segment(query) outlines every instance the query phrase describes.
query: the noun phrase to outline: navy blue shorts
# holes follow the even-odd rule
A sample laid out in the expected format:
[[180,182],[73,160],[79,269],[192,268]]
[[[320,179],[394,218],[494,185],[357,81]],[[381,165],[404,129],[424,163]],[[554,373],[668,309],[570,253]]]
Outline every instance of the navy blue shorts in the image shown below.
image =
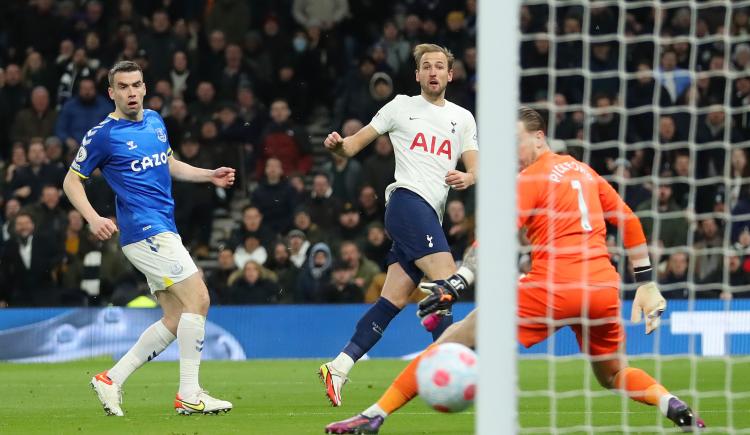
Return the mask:
[[441,252],[451,252],[435,210],[419,195],[407,189],[398,188],[390,196],[385,213],[385,228],[393,241],[393,245],[387,257],[387,265],[398,262],[417,286],[425,274],[413,263],[418,259],[430,254]]

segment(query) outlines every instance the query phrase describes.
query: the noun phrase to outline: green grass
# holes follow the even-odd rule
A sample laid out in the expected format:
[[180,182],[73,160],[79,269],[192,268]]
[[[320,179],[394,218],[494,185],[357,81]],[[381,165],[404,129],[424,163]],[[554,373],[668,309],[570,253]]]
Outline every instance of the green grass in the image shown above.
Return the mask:
[[[289,361],[203,362],[201,373],[202,384],[218,397],[233,401],[236,408],[226,415],[182,417],[175,415],[172,404],[177,382],[177,364],[154,362],[136,372],[126,384],[124,399],[125,418],[105,417],[95,396],[88,385],[91,376],[112,363],[105,360],[89,360],[62,364],[0,364],[0,390],[4,399],[0,407],[0,433],[5,434],[218,434],[319,434],[327,423],[353,415],[375,401],[405,363],[392,360],[362,361],[353,372],[353,380],[345,389],[343,409],[328,406],[315,373],[318,361]],[[520,422],[524,428],[537,428],[546,433],[549,427],[568,428],[591,424],[603,431],[626,422],[634,433],[650,433],[663,424],[655,409],[625,401],[591,384],[588,413],[584,393],[586,365],[580,360],[560,360],[554,364],[555,389],[561,394],[555,404],[554,422],[550,410],[553,402],[543,392],[554,387],[549,384],[551,367],[543,360],[522,360],[519,365],[523,396],[520,400]],[[712,427],[728,426],[728,403],[725,393],[727,367],[731,365],[732,373],[728,391],[749,396],[732,402],[734,428],[750,428],[750,362],[704,359],[697,363],[694,377],[701,392],[697,408]],[[420,400],[416,400],[389,419],[381,434],[473,434],[474,411],[451,415],[434,413]],[[690,361],[682,359],[663,361],[660,374],[666,386],[677,392],[690,390]],[[637,360],[632,364],[654,372],[653,360]],[[696,397],[684,394],[692,403],[696,403]]]

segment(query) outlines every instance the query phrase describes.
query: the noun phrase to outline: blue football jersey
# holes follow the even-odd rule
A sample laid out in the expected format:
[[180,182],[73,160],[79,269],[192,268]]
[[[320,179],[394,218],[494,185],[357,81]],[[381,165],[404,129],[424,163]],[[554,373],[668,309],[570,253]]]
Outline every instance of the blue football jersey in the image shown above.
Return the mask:
[[83,178],[88,178],[96,168],[100,168],[105,179],[116,194],[116,209],[121,245],[125,245],[142,240],[165,231],[177,232],[174,216],[174,202],[171,191],[171,179],[168,160],[172,153],[166,132],[165,124],[159,114],[151,110],[144,110],[143,120],[139,121],[116,119],[111,115],[87,132],[70,169]]

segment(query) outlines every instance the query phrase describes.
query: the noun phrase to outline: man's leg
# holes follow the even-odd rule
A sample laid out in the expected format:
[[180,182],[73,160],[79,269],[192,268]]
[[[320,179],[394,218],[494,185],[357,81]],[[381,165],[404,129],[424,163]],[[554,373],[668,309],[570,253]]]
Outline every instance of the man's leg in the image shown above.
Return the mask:
[[182,307],[181,303],[175,298],[162,291],[156,293],[164,313],[163,317],[147,328],[141,335],[138,340],[129,350],[110,370],[97,374],[91,379],[91,384],[102,404],[106,413],[110,415],[122,416],[124,414],[121,408],[121,387],[130,375],[137,369],[160,354],[175,338],[177,323]]
[[[457,266],[450,252],[438,252],[421,258],[415,261],[415,265],[425,274],[430,281],[441,280],[448,280],[456,277]],[[441,335],[453,322],[453,317],[450,313],[449,315],[440,316],[440,321],[436,327],[432,330],[433,340],[437,340]]]
[[326,385],[326,393],[333,406],[341,406],[341,388],[346,381],[346,377],[356,362],[378,342],[390,322],[408,302],[410,295],[415,288],[414,282],[398,263],[394,263],[389,266],[385,282],[380,297],[362,317],[357,324],[353,335],[340,354],[332,361],[321,366],[319,370],[319,374]]
[[161,353],[176,338],[177,326],[182,310],[182,305],[179,300],[165,291],[156,291],[156,295],[163,312],[163,317],[147,328],[142,334],[136,343],[108,372],[108,377],[118,384],[122,386],[126,380],[135,370]]
[[205,334],[205,321],[210,302],[207,289],[199,273],[195,273],[186,279],[170,286],[167,291],[182,303],[183,308],[177,328],[177,336],[180,358],[180,378],[179,389],[175,403],[176,410],[181,414],[226,412],[232,408],[231,403],[208,396],[202,389],[199,382],[199,371]]
[[459,343],[474,348],[476,344],[476,321],[477,309],[471,312],[461,321],[450,326],[438,340],[421,353],[405,367],[377,402],[358,415],[349,419],[331,424],[326,427],[326,433],[361,433],[357,430],[368,429],[378,429],[386,417],[402,407],[416,396],[418,392],[418,388],[416,376],[416,371],[421,358],[437,345],[443,343]]

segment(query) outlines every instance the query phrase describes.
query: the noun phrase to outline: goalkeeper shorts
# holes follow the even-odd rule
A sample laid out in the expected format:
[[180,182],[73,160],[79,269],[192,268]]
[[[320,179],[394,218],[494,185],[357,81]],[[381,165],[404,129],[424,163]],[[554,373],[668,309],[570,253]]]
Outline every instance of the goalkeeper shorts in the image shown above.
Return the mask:
[[524,347],[529,347],[544,340],[561,328],[569,326],[575,334],[581,351],[593,356],[612,354],[616,353],[624,343],[625,336],[620,313],[620,301],[618,287],[599,287],[589,285],[583,288],[575,284],[553,284],[548,287],[521,278],[518,289],[518,340]]

